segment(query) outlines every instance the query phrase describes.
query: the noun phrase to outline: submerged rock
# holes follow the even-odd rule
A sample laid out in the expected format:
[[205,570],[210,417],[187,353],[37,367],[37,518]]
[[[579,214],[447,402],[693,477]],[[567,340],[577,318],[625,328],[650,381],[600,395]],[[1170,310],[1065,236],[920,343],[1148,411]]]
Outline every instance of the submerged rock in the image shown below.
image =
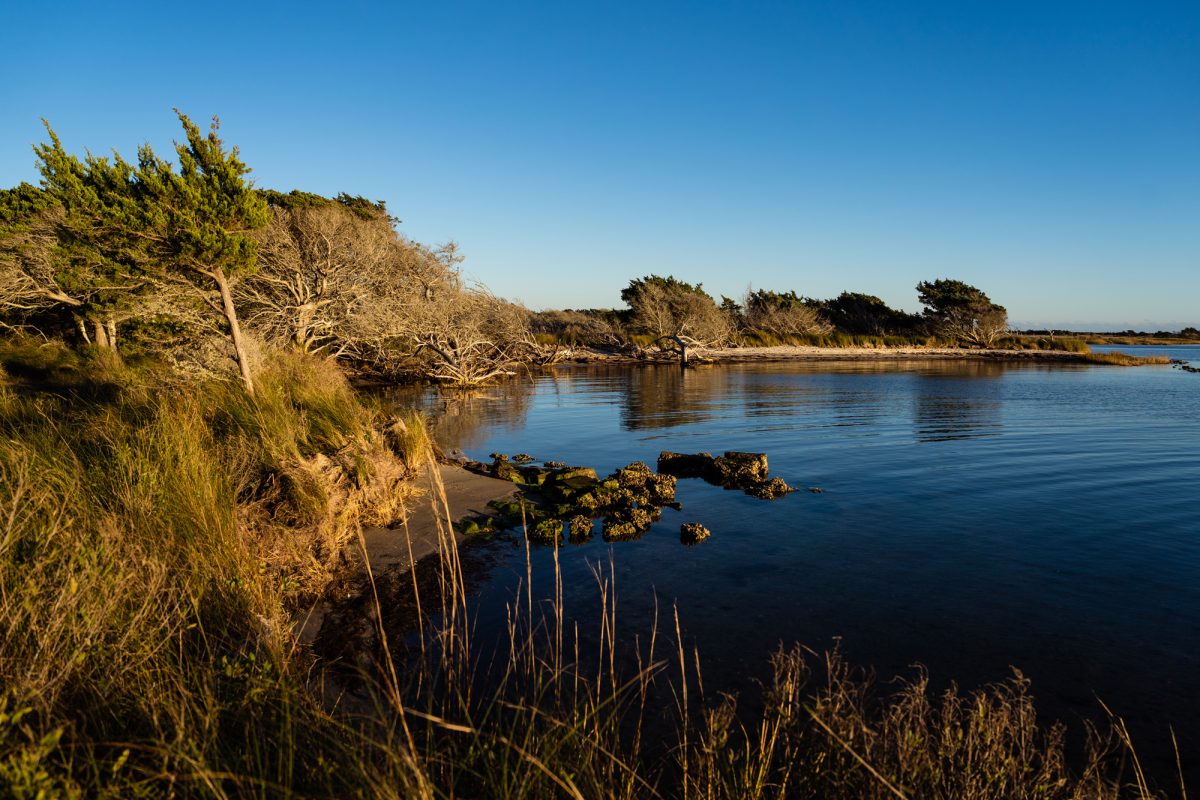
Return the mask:
[[706,540],[711,536],[711,532],[706,527],[699,523],[683,523],[680,529],[680,542],[687,545],[694,545]]
[[745,492],[750,495],[762,499],[772,500],[786,495],[793,490],[783,479],[777,477],[772,479],[759,482],[752,485],[746,488]]
[[685,454],[668,451],[661,451],[657,463],[658,472],[681,478],[707,478],[716,474],[715,459],[711,454],[704,452],[696,454]]

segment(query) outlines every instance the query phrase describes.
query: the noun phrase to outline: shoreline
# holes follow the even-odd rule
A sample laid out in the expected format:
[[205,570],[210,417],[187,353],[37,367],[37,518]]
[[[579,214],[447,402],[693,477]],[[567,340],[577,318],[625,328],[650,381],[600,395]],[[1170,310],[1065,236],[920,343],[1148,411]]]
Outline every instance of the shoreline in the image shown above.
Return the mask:
[[[1094,364],[1087,354],[1060,350],[1018,350],[909,347],[886,348],[848,347],[825,347],[793,345],[763,347],[698,348],[689,352],[689,363],[703,364],[805,361],[948,361],[953,360],[1023,362],[1035,361],[1063,364]],[[589,348],[581,348],[573,351],[559,363],[678,363],[677,355],[647,351],[636,355]]]

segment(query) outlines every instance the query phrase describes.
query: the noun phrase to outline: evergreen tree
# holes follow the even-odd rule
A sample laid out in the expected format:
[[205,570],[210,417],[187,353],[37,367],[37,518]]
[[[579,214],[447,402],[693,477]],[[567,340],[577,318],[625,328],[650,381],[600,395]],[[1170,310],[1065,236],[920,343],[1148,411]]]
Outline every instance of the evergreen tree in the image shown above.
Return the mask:
[[48,126],[51,142],[37,147],[45,188],[64,207],[63,240],[86,268],[86,279],[129,292],[161,290],[163,286],[181,281],[207,293],[215,290],[220,304],[213,303],[226,323],[238,367],[247,391],[253,393],[253,377],[230,287],[231,282],[255,269],[256,242],[250,233],[268,222],[267,203],[245,178],[250,169],[240,160],[237,147],[227,150],[218,135],[217,119],[206,136],[187,116],[176,110],[187,140],[175,144],[178,168],[157,156],[147,144],[139,148],[136,166],[115,154],[111,160],[88,155],[83,161],[65,152],[58,137]]
[[916,286],[920,302],[926,307],[925,316],[932,323],[939,334],[984,347],[991,347],[1007,330],[1007,313],[1005,308],[992,302],[986,294],[977,288],[958,280],[939,279],[931,282],[921,282]]

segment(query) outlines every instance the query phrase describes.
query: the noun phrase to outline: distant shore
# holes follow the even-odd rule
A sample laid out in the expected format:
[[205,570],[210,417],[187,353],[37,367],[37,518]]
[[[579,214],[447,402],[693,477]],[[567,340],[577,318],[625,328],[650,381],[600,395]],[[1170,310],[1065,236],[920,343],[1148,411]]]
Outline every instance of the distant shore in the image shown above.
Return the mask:
[[[1100,364],[1094,354],[1052,350],[980,349],[934,347],[906,347],[886,348],[780,345],[765,347],[710,348],[688,349],[688,361],[695,363],[732,363],[784,361],[938,361],[957,360],[1027,362],[1033,361],[1060,364]],[[579,347],[563,361],[578,363],[677,363],[678,354],[648,350],[638,354]],[[1163,360],[1142,360],[1138,363],[1167,363]]]

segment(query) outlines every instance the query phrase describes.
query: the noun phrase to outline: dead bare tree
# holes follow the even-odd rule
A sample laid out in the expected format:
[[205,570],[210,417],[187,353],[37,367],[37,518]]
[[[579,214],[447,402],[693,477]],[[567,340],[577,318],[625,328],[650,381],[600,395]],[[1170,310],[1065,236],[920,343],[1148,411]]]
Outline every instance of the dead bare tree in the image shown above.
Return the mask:
[[289,343],[306,352],[339,349],[349,320],[360,305],[373,301],[373,285],[379,281],[381,272],[387,272],[395,255],[396,236],[384,214],[378,219],[366,219],[331,201],[319,207],[272,207],[270,223],[258,232],[258,270],[238,285],[235,298],[248,324],[265,339],[276,343]]
[[455,243],[430,248],[397,234],[383,205],[329,200],[310,195],[279,195],[273,205],[271,223],[258,233],[259,263],[257,272],[242,282],[237,297],[244,318],[264,339],[349,360],[380,373],[416,372],[435,381],[463,386],[483,384],[513,373],[519,365],[548,357],[529,332],[528,311],[495,297],[480,287],[466,287],[457,266],[462,260]]
[[665,278],[654,275],[632,281],[622,292],[622,297],[629,305],[633,313],[633,324],[635,328],[659,338],[688,336],[699,345],[713,346],[727,341],[733,334],[732,323],[700,285],[692,285],[669,276]]

